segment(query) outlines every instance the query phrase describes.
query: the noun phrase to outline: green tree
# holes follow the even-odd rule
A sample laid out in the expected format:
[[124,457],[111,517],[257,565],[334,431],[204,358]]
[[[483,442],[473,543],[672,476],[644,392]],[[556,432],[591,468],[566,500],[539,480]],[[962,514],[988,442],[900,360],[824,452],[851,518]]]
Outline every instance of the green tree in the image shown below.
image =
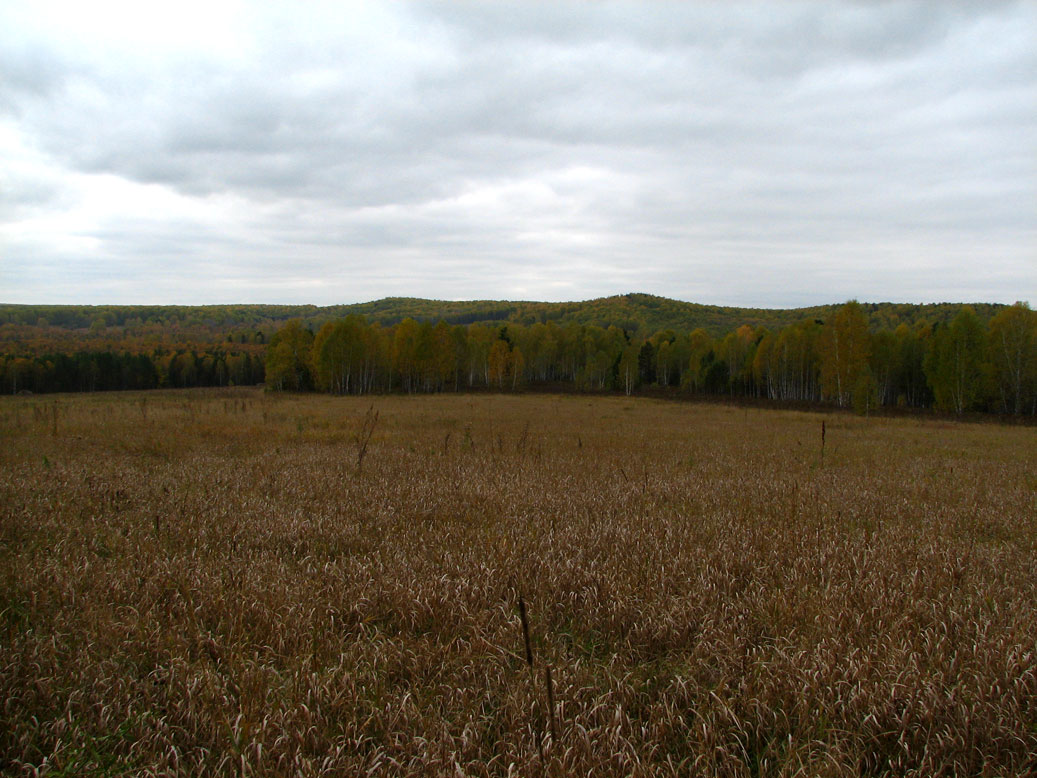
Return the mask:
[[853,408],[857,414],[866,416],[870,415],[870,411],[876,408],[880,403],[880,387],[870,367],[866,366],[858,372],[853,392]]
[[458,369],[458,354],[452,330],[446,322],[441,320],[436,324],[431,333],[431,371],[436,390],[442,390],[451,384],[456,384]]
[[296,391],[312,388],[311,367],[311,351],[313,340],[313,334],[302,326],[301,320],[291,320],[271,338],[267,351],[266,364],[266,381],[272,389]]
[[511,377],[512,365],[512,352],[509,343],[499,337],[491,346],[488,358],[490,382],[503,389],[507,386]]
[[703,389],[708,366],[705,362],[706,356],[713,351],[713,339],[704,328],[697,328],[690,333],[688,346],[689,354],[682,379],[682,386],[686,387],[693,392],[697,392]]
[[32,371],[32,363],[27,359],[23,357],[9,359],[6,366],[6,373],[8,385],[12,394],[16,394],[21,391],[28,388]]
[[867,367],[870,354],[870,342],[867,319],[861,305],[853,299],[841,307],[823,327],[818,345],[820,358],[822,396],[833,400],[841,407],[847,407],[860,372]]
[[985,350],[985,334],[982,326],[971,307],[965,305],[948,326],[938,328],[934,333],[930,349],[924,363],[925,372],[935,396],[937,407],[960,414],[972,408],[981,394],[983,377],[983,358]]
[[312,349],[314,375],[317,387],[325,391],[340,393],[361,392],[363,388],[361,379],[364,359],[364,337],[365,323],[360,316],[353,314],[344,319],[326,323],[315,336]]
[[516,347],[512,349],[511,353],[510,376],[512,390],[517,390],[524,382],[526,363],[525,357],[520,349]]
[[872,339],[872,351],[869,365],[871,374],[876,383],[880,404],[889,405],[895,404],[898,392],[896,384],[897,370],[897,338],[893,332],[886,330],[873,334]]
[[776,395],[776,389],[771,379],[774,360],[774,349],[777,338],[771,333],[766,333],[757,345],[751,367],[753,382],[767,397],[773,399]]
[[527,363],[534,379],[540,381],[548,381],[553,377],[557,363],[559,350],[558,327],[554,323],[546,324],[538,322],[530,328],[527,343]]
[[496,340],[496,333],[489,327],[479,324],[474,324],[468,327],[465,360],[468,386],[487,385],[491,383],[489,363],[490,352]]
[[816,401],[820,399],[820,360],[818,344],[823,326],[814,320],[809,319],[784,328],[778,336],[772,354],[772,365],[777,365],[782,386],[781,398],[805,401]]
[[[643,343],[637,356],[638,379],[641,383],[648,384],[656,383],[657,378],[656,349],[652,342],[648,340]],[[620,379],[626,388],[627,396],[631,393],[632,388],[626,378],[621,375]],[[623,369],[621,356],[620,370],[621,374]],[[623,349],[624,355],[629,346]]]
[[412,393],[415,389],[419,373],[418,358],[418,352],[420,329],[419,325],[413,318],[406,318],[395,327],[392,343],[392,368],[398,377],[401,385],[405,391]]
[[620,383],[623,387],[626,395],[630,395],[638,383],[644,361],[644,347],[640,349],[633,344],[628,344],[621,354],[618,370]]
[[438,388],[438,381],[435,360],[435,352],[433,334],[433,325],[427,321],[419,322],[414,354],[416,378],[418,383],[417,388],[425,392],[429,392]]
[[750,325],[742,325],[726,336],[720,343],[717,349],[718,359],[727,363],[730,385],[729,389],[733,392],[737,389],[739,393],[746,393],[751,382],[753,362],[756,344],[755,333]]
[[686,336],[681,338],[671,329],[667,330],[656,332],[649,340],[654,349],[654,380],[660,386],[667,386],[679,384],[681,371],[687,358],[686,349],[681,348],[687,341]]
[[924,325],[917,329],[913,329],[902,323],[894,330],[895,350],[893,359],[894,369],[895,401],[897,405],[916,407],[925,407],[932,401],[932,395],[923,367],[924,360],[928,349],[930,332],[928,325]]
[[989,326],[989,354],[993,369],[994,379],[1002,410],[1020,415],[1027,403],[1034,403],[1037,390],[1037,314],[1026,303],[1018,302],[1013,305],[1003,309],[991,319]]

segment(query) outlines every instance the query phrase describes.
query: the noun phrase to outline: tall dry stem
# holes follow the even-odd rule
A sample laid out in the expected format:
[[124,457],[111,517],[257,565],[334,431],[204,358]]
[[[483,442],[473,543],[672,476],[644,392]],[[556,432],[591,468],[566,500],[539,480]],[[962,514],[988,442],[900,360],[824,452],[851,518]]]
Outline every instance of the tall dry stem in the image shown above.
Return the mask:
[[371,438],[373,434],[379,418],[379,411],[376,411],[372,405],[367,411],[363,419],[359,430],[355,438],[357,446],[357,458],[356,471],[358,475],[361,473],[364,459],[366,455]]

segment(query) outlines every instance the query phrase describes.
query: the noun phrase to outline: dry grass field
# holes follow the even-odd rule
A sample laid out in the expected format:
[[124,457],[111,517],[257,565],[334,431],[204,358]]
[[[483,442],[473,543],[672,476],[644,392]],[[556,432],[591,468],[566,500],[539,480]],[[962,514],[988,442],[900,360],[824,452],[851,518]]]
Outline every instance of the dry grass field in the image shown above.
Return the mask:
[[[458,395],[353,399],[231,390],[0,399],[0,771],[7,775],[1023,776],[1037,773],[1037,433],[1029,428],[742,409],[615,397]],[[527,609],[531,671],[520,616],[520,596]]]

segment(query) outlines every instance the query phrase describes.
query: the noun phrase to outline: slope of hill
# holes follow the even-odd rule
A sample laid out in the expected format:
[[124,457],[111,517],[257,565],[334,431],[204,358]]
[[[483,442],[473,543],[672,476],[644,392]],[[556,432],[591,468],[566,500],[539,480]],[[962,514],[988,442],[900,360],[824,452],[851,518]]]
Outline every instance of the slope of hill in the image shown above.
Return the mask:
[[[392,325],[406,318],[436,321],[441,319],[451,324],[555,322],[563,326],[570,323],[607,327],[613,325],[646,335],[661,330],[690,331],[700,327],[717,337],[745,324],[775,330],[805,319],[825,319],[839,304],[793,309],[739,308],[698,304],[646,294],[634,293],[584,301],[555,303],[528,301],[447,301],[416,298],[386,298],[369,302],[321,307],[310,305],[269,305],[145,306],[123,305],[84,306],[62,305],[0,305],[0,345],[17,333],[20,339],[41,332],[59,330],[102,333],[116,327],[139,334],[178,334],[192,340],[223,339],[258,332],[268,335],[286,320],[297,318],[316,329],[326,321],[357,313],[383,325]],[[930,323],[949,321],[963,306],[957,303],[920,304],[900,303],[863,303],[873,329],[884,329],[925,320]],[[981,321],[987,321],[1003,306],[999,304],[971,304]]]

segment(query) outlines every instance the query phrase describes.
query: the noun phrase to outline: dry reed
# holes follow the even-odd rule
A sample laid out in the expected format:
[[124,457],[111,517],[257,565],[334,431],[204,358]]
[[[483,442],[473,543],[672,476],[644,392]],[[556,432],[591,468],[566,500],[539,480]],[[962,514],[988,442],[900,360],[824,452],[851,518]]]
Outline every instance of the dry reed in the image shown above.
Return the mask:
[[[1037,769],[1037,442],[1031,429],[831,415],[823,467],[818,467],[816,416],[619,398],[486,396],[384,397],[364,443],[340,421],[366,413],[359,400],[232,390],[148,394],[106,396],[0,399],[0,768],[6,775],[531,775],[545,766],[556,775],[849,776],[1024,776]],[[523,682],[533,642],[519,648],[513,609],[520,592],[535,606],[537,663],[545,668],[550,747],[540,759],[544,689]]]

